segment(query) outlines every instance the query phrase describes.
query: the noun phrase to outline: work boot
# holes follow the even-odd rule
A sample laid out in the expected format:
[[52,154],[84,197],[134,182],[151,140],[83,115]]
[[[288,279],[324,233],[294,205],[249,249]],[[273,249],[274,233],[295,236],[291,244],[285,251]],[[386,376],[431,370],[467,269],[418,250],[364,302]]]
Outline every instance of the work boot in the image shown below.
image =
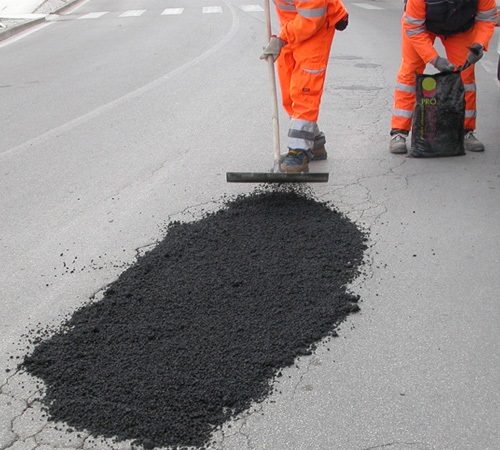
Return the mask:
[[302,150],[297,150],[289,149],[288,153],[283,160],[280,166],[281,171],[286,173],[290,173],[309,172],[308,162],[309,164],[309,158],[306,151]]
[[473,132],[474,131],[469,129],[464,131],[464,148],[466,151],[477,152],[481,152],[485,150],[485,148],[483,144],[474,136]]
[[[313,149],[307,153],[310,155],[310,161],[314,161],[325,160],[327,159],[327,152],[325,147],[326,139],[323,132],[319,132],[321,133],[317,136],[316,136],[314,140]],[[288,155],[282,154],[279,160],[281,164],[284,161],[287,156]]]
[[391,131],[391,137],[389,147],[390,152],[394,154],[402,154],[407,153],[406,139],[409,135],[402,132],[398,132],[392,133]]
[[317,149],[313,149],[311,153],[312,153],[311,158],[312,161],[326,160],[328,155],[325,147],[323,146]]
[[317,136],[315,137],[314,141],[314,145],[311,154],[311,161],[326,160],[327,158],[327,152],[325,148],[326,139],[324,133],[322,132]]

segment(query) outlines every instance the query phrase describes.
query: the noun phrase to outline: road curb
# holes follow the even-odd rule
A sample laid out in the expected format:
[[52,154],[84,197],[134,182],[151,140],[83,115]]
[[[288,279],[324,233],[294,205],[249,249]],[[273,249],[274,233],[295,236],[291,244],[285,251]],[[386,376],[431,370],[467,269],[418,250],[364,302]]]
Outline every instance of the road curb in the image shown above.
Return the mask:
[[0,41],[5,40],[32,27],[45,21],[47,18],[44,17],[31,20],[9,28],[0,32]]
[[47,17],[51,15],[55,15],[60,14],[85,0],[73,0],[71,1],[43,17],[27,21],[14,26],[4,30],[0,31],[0,41],[5,40],[28,29],[41,23],[46,21]]

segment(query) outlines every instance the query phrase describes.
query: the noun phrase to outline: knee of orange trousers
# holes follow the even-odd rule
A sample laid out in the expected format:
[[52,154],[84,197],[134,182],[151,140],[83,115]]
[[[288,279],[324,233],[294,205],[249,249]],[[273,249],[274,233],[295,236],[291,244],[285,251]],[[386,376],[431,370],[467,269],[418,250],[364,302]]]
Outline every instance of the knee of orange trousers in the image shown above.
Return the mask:
[[298,119],[307,121],[312,122],[317,122],[319,117],[320,107],[320,96],[316,97],[312,96],[301,96],[303,97],[295,98],[293,106],[293,110],[291,116],[294,119]]
[[313,91],[304,92],[304,85],[293,77],[289,85],[285,83],[285,90],[282,89],[282,103],[285,110],[290,117],[309,121],[313,122],[317,122],[319,116],[321,100],[322,100],[324,79],[317,84]]
[[396,89],[394,93],[394,109],[397,110],[405,111],[409,112],[413,111],[415,105],[416,99],[416,92],[412,92],[404,91]]
[[[292,101],[292,118],[304,120],[312,122],[317,122],[319,115],[326,74],[326,66],[319,69],[305,69],[301,67],[297,67],[292,76],[290,87],[290,97]],[[314,70],[319,70],[315,74]]]

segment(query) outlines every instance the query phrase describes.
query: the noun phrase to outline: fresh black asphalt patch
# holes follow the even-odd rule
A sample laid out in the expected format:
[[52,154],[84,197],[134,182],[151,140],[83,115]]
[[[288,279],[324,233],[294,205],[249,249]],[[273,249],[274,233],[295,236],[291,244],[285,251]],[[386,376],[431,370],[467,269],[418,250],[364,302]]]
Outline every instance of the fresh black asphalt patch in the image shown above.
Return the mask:
[[311,354],[319,340],[336,334],[335,329],[349,313],[358,310],[357,297],[346,291],[346,286],[359,274],[366,246],[364,233],[346,217],[298,188],[260,187],[252,193],[225,201],[221,209],[196,221],[170,224],[164,239],[127,269],[107,288],[102,298],[88,303],[75,312],[60,328],[44,339],[38,339],[32,352],[24,358],[21,368],[44,381],[46,391],[42,400],[51,420],[64,422],[77,430],[86,430],[93,435],[132,441],[147,448],[162,446],[185,446],[202,447],[210,442],[212,432],[226,421],[266,398],[272,391],[273,380],[298,357]]

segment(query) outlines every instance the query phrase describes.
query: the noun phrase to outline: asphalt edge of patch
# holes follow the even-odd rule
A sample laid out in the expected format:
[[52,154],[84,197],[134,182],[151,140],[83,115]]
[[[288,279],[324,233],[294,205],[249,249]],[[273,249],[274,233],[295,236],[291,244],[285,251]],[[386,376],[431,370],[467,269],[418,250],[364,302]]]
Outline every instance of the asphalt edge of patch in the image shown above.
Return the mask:
[[3,41],[24,31],[27,29],[46,21],[46,18],[50,15],[55,14],[59,14],[74,6],[84,0],[73,0],[48,14],[43,17],[32,20],[29,20],[18,25],[9,28],[0,32],[0,41]]

